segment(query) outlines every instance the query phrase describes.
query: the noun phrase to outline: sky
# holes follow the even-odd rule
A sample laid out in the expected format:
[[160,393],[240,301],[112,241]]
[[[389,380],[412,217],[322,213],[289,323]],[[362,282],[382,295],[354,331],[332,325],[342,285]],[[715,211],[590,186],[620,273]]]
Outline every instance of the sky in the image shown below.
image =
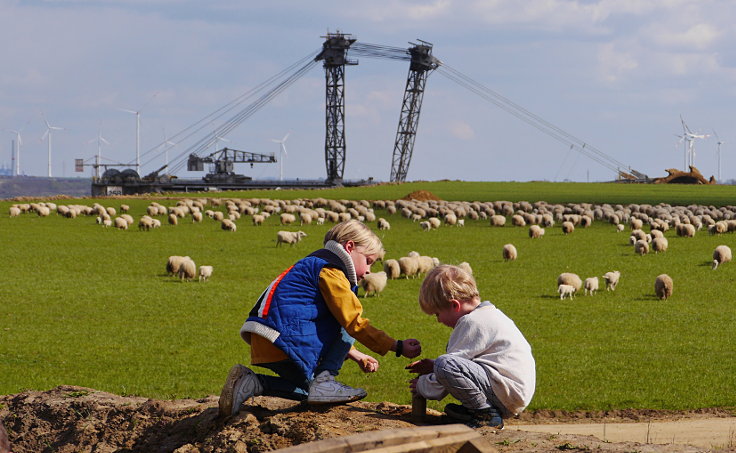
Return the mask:
[[[20,131],[20,174],[46,177],[48,169],[47,123],[63,130],[51,129],[52,175],[58,177],[91,177],[92,166],[75,173],[74,158],[91,164],[100,150],[104,163],[132,165],[136,156],[136,131],[140,134],[141,174],[152,172],[169,160],[172,169],[192,151],[195,142],[211,133],[237,112],[209,122],[187,137],[188,128],[321,48],[326,33],[340,32],[352,35],[358,42],[406,48],[421,40],[430,42],[442,66],[428,75],[415,144],[406,180],[529,181],[610,181],[616,177],[615,169],[597,162],[449,78],[441,69],[450,68],[509,100],[518,107],[630,168],[653,177],[666,176],[665,169],[685,167],[682,117],[692,132],[708,137],[694,140],[695,164],[705,176],[736,180],[736,137],[734,109],[736,105],[736,3],[729,0],[471,0],[306,2],[294,0],[249,1],[139,0],[0,0],[0,167],[13,167],[13,142]],[[255,178],[325,178],[325,73],[319,64],[199,155],[224,147],[279,156],[279,140],[287,134],[286,154],[279,164],[236,165],[236,172]],[[359,64],[345,68],[345,179],[388,181],[409,62],[356,56]],[[185,166],[175,174],[182,178],[201,178],[205,172],[187,172]]]

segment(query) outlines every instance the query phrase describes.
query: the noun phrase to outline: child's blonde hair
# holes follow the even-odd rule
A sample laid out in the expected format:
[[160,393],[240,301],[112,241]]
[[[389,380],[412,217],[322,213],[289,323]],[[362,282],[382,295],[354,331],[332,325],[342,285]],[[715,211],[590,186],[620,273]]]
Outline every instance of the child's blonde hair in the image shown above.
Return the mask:
[[383,250],[381,239],[367,226],[358,220],[352,219],[337,224],[328,231],[324,238],[324,244],[331,240],[344,244],[348,241],[353,241],[357,247],[361,247],[366,255],[380,255]]
[[428,314],[435,314],[442,310],[449,308],[451,305],[449,301],[453,299],[460,301],[469,301],[480,297],[475,281],[472,275],[458,266],[450,265],[441,265],[431,270],[427,275],[422,284],[419,295],[419,301],[421,309]]

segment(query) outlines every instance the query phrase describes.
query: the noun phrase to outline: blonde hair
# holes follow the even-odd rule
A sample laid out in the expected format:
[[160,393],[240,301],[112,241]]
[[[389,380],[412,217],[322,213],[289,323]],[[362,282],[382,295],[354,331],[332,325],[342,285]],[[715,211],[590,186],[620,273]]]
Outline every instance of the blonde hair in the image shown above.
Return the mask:
[[422,310],[428,314],[435,314],[451,306],[450,300],[469,301],[480,297],[475,281],[472,275],[458,266],[448,265],[441,265],[431,270],[425,278],[420,289],[419,298],[419,303]]
[[362,252],[368,255],[380,255],[383,251],[383,246],[380,238],[367,226],[358,220],[352,219],[337,224],[330,229],[326,234],[324,238],[324,244],[331,240],[343,244],[349,241],[353,241],[357,247],[363,248]]

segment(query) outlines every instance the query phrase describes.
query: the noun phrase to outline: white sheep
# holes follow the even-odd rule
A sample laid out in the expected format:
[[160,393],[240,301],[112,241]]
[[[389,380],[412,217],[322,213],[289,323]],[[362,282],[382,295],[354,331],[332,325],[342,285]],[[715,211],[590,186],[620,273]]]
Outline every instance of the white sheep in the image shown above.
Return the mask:
[[199,267],[199,281],[203,281],[202,280],[206,281],[212,276],[213,270],[213,266],[209,265],[203,265]]
[[418,274],[419,266],[419,257],[411,256],[406,256],[398,259],[400,269],[400,273],[407,278],[414,278]]
[[119,229],[126,230],[128,229],[128,223],[125,218],[120,217],[116,217],[114,220],[114,226]]
[[598,277],[590,277],[585,279],[584,284],[584,289],[585,295],[589,295],[587,294],[594,295],[595,293],[599,288],[599,282]]
[[144,215],[139,219],[139,223],[138,224],[139,230],[145,230],[147,231],[153,228],[153,220],[150,216]]
[[540,227],[539,225],[531,225],[528,232],[530,238],[541,238],[545,233],[545,229]]
[[432,226],[430,222],[428,221],[421,221],[419,225],[422,230],[425,231],[430,231],[432,228]]
[[226,231],[236,232],[237,230],[237,226],[235,222],[230,219],[224,218],[223,218],[221,222],[221,229],[225,230]]
[[655,280],[655,293],[658,298],[662,300],[665,300],[671,296],[673,292],[673,283],[672,278],[666,274],[662,274],[657,276]]
[[619,223],[620,224],[616,224],[616,231],[619,232],[623,232],[625,230],[625,226],[624,225]]
[[715,248],[713,253],[713,257],[712,268],[714,270],[721,264],[731,261],[732,257],[732,253],[730,248],[725,245],[720,245]]
[[463,270],[472,276],[473,274],[473,270],[471,266],[468,262],[462,262],[458,264],[457,267]]
[[668,241],[666,238],[662,237],[654,237],[652,241],[652,249],[655,253],[662,252],[666,252],[668,248]]
[[557,282],[558,286],[561,285],[570,285],[574,287],[576,292],[580,290],[582,286],[582,281],[580,277],[576,274],[572,273],[563,273],[558,276]]
[[648,254],[649,252],[649,244],[645,241],[647,240],[641,240],[641,239],[636,241],[634,245],[635,253],[636,253],[643,256],[644,254]]
[[502,215],[492,215],[490,219],[490,224],[491,226],[502,227],[505,225],[506,221],[506,217]]
[[439,218],[435,217],[431,217],[427,219],[433,229],[436,229],[440,227],[441,226],[441,222]]
[[263,224],[265,220],[265,216],[261,214],[254,214],[252,217],[252,222],[254,226],[258,226],[263,225]]
[[401,274],[401,270],[398,261],[394,259],[384,260],[383,268],[387,275],[391,279],[398,279]]
[[606,284],[606,291],[614,291],[619,281],[621,275],[620,271],[611,271],[606,273],[602,276]]
[[570,234],[575,231],[574,230],[574,225],[571,221],[566,221],[562,223],[562,230],[565,235]]
[[383,218],[379,218],[377,222],[377,226],[379,230],[390,230],[390,224],[387,220]]
[[518,255],[515,246],[512,244],[506,244],[503,246],[502,255],[504,260],[511,261],[516,260]]
[[574,286],[566,284],[561,284],[559,285],[558,286],[558,293],[560,294],[560,298],[561,300],[565,298],[567,295],[570,299],[574,299],[575,288]]
[[365,297],[372,295],[376,296],[384,290],[386,286],[388,277],[386,272],[382,271],[381,272],[365,274],[361,280],[359,284],[363,289],[365,293]]
[[295,222],[296,220],[296,216],[292,214],[286,213],[282,213],[280,216],[280,223],[283,225],[289,225]]
[[174,275],[178,274],[181,263],[184,259],[189,259],[189,256],[183,256],[173,255],[168,257],[166,266],[166,270],[167,274]]
[[293,246],[302,240],[302,238],[307,236],[307,234],[301,230],[296,232],[288,231],[284,231],[282,230],[277,232],[277,242],[276,246],[279,247],[283,243],[290,244],[290,246]]
[[184,257],[179,264],[178,275],[181,280],[189,281],[195,278],[196,274],[196,267],[195,263],[192,259],[188,257]]
[[436,267],[440,264],[438,259],[428,256],[419,256],[418,259],[418,271],[417,269],[418,274],[424,274]]

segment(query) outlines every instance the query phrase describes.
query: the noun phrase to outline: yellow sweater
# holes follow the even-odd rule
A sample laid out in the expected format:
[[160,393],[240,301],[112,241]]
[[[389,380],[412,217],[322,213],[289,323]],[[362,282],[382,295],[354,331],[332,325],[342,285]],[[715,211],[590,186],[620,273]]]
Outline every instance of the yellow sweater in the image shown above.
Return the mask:
[[[396,341],[383,331],[373,327],[368,319],[362,317],[363,307],[356,295],[351,290],[349,281],[340,269],[324,267],[320,273],[319,284],[320,290],[329,310],[338,322],[351,336],[371,350],[381,355],[385,355],[391,348]],[[286,354],[266,339],[254,333],[251,337],[251,363],[256,364],[270,363],[288,359]]]

